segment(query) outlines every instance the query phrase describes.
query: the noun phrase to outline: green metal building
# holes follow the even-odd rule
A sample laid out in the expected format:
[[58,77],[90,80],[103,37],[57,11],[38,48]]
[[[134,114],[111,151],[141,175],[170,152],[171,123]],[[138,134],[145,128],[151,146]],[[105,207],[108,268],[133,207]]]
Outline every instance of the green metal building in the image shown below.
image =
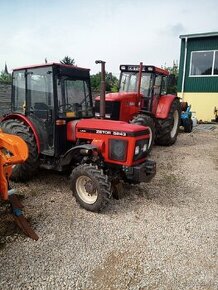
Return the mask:
[[210,121],[216,117],[214,111],[218,106],[218,32],[211,32],[209,33],[204,33],[184,35],[180,35],[181,43],[179,74],[178,85],[178,96],[192,105],[192,111],[196,112],[197,120]]

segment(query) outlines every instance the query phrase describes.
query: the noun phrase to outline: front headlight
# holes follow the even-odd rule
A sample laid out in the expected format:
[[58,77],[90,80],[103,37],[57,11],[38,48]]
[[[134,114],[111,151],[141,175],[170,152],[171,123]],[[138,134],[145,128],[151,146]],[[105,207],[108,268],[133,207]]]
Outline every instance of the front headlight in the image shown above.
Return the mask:
[[149,139],[141,139],[143,140],[138,140],[136,143],[135,148],[135,152],[134,159],[135,161],[146,157],[148,148],[148,145]]
[[126,161],[127,156],[127,152],[128,142],[127,140],[114,139],[110,139],[109,142],[109,158],[113,160],[122,161]]
[[138,146],[136,146],[135,149],[135,155],[138,155],[140,151],[140,147]]

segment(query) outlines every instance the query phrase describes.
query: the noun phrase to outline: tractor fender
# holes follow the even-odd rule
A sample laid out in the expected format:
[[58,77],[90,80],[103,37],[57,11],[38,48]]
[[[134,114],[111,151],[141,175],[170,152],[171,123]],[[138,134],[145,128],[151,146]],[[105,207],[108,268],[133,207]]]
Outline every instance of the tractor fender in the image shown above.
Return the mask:
[[180,99],[178,97],[174,95],[168,94],[169,95],[164,95],[160,97],[157,108],[156,112],[155,117],[159,119],[166,119],[168,116],[171,106],[172,102],[176,99]]
[[97,147],[90,144],[82,144],[84,145],[80,145],[73,147],[66,152],[61,159],[60,164],[62,166],[66,166],[70,165],[72,161],[81,161],[81,156],[92,155],[90,154],[94,151],[97,151]]
[[14,114],[10,114],[4,117],[1,121],[2,122],[9,119],[15,119],[23,121],[26,125],[30,127],[34,135],[36,141],[38,153],[42,152],[41,151],[40,139],[36,128],[32,121],[29,120],[31,119],[29,119],[24,115],[16,113],[12,113]]

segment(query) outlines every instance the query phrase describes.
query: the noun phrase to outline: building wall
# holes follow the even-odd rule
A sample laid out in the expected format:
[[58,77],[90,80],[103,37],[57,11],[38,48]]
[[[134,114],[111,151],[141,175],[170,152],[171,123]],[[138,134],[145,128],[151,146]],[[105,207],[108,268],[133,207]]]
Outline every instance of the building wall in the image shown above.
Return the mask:
[[[213,50],[218,50],[218,36],[216,37],[215,37],[192,38],[188,39],[186,68],[185,77],[185,81],[184,92],[218,92],[218,76],[211,76],[189,77],[190,65],[191,53],[192,51]],[[182,80],[184,63],[185,47],[185,39],[182,39],[181,43],[180,60],[179,74],[178,85],[178,92],[181,92],[182,88]]]
[[[218,92],[216,93],[193,93],[189,92],[183,94],[183,100],[191,104],[191,111],[196,112],[196,116],[198,120],[206,121],[210,122],[211,120],[215,119],[214,111],[214,107],[218,108]],[[178,92],[178,96],[182,98],[182,94]]]
[[191,77],[189,76],[190,68],[191,52],[193,51],[214,50],[218,50],[218,36],[212,36],[214,37],[190,38],[188,39],[187,52],[186,66],[185,77],[184,90],[184,94],[181,93],[182,89],[182,80],[184,64],[185,48],[185,39],[182,39],[181,43],[180,60],[179,74],[178,85],[178,95],[185,101],[191,104],[192,110],[196,112],[197,120],[210,121],[214,118],[214,109],[215,105],[218,109],[218,76],[209,76]]

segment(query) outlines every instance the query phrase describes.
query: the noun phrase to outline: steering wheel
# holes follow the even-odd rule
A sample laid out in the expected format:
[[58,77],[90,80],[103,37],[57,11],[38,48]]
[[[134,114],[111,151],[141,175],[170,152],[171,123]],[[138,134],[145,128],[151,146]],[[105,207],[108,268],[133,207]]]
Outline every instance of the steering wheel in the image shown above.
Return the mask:
[[65,112],[63,111],[73,110],[73,106],[71,104],[67,103],[65,104],[59,105],[58,110],[58,111],[62,111]]

